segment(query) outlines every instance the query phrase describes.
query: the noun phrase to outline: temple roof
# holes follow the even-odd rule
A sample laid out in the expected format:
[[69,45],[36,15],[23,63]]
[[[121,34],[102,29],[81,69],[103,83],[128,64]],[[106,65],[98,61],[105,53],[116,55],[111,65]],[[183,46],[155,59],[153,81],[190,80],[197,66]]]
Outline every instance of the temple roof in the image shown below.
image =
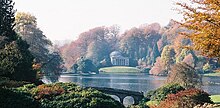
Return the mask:
[[110,55],[110,57],[122,57],[121,52],[117,51],[113,51]]

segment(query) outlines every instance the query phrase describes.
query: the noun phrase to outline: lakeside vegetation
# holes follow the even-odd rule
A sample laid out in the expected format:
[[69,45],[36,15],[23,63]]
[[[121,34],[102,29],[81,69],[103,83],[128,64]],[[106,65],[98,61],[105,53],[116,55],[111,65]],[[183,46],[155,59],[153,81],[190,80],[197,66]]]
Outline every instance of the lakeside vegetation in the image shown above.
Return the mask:
[[220,95],[211,95],[210,97],[213,102],[217,104],[220,104]]
[[100,68],[99,70],[100,72],[111,73],[139,73],[141,70],[137,68],[133,67],[119,66],[112,66],[114,67],[110,67]]
[[218,76],[219,78],[220,74],[220,70],[219,69],[217,70],[212,70],[212,72],[203,74],[205,76]]
[[212,73],[203,74],[203,76],[216,76],[220,77],[220,72],[216,72],[215,74],[214,72]]

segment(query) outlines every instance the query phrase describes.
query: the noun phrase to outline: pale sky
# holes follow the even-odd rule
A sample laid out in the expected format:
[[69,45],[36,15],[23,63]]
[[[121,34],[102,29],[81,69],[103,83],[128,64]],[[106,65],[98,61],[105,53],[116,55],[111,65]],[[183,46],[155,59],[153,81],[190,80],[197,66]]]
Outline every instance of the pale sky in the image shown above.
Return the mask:
[[95,27],[102,26],[110,26],[116,24],[120,26],[122,30],[122,32],[133,27],[137,27],[142,24],[148,24],[156,22],[160,23],[163,26],[167,25],[170,19],[180,20],[182,15],[178,15],[177,12],[171,9],[175,7],[172,2],[177,0],[14,0],[15,4],[15,8],[16,8],[18,12],[28,12],[37,17],[38,26],[44,33],[47,37],[53,41],[56,40],[65,40],[67,39],[72,40],[77,38],[79,34],[88,30]]

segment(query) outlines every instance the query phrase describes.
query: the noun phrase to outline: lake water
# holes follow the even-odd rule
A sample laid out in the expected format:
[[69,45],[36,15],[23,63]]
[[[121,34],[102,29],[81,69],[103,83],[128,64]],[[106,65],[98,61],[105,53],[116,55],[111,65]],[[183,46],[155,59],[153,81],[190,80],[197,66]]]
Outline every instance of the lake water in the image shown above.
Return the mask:
[[[82,86],[87,87],[101,87],[114,88],[127,90],[144,92],[145,93],[151,90],[154,90],[159,87],[163,85],[166,79],[166,77],[156,76],[148,75],[144,73],[102,73],[100,74],[88,76],[75,76],[70,74],[68,75],[61,75],[59,78],[59,82],[75,82]],[[209,93],[210,94],[220,94],[220,77],[203,77],[203,84],[202,89]]]

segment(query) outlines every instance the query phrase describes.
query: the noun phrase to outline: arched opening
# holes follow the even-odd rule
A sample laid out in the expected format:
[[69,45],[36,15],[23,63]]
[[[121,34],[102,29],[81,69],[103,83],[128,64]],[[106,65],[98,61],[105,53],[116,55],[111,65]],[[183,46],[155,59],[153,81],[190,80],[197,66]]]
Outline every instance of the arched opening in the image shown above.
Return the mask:
[[112,98],[120,102],[120,98],[118,96],[114,95],[110,95]]
[[123,99],[123,103],[126,107],[130,105],[133,105],[135,102],[134,98],[131,96],[127,96]]

